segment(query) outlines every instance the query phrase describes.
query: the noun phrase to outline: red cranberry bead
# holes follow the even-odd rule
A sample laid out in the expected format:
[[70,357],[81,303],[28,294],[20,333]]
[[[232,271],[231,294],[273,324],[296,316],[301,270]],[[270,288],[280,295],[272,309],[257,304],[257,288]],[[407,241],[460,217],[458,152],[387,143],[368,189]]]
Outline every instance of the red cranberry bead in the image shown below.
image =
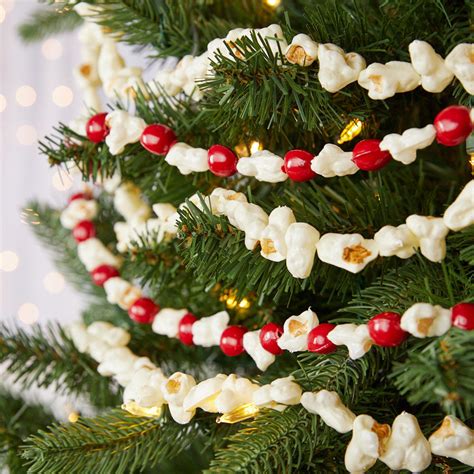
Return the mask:
[[86,125],[86,134],[90,141],[97,143],[103,142],[108,134],[109,133],[109,129],[106,124],[106,119],[107,113],[100,113],[91,117],[88,121]]
[[141,145],[149,152],[156,155],[166,155],[171,147],[177,142],[177,138],[173,130],[165,125],[159,124],[153,124],[146,127],[143,131],[140,140]]
[[328,354],[337,350],[337,346],[330,341],[327,336],[336,326],[334,324],[326,323],[322,323],[317,326],[310,331],[308,335],[308,350],[320,354]]
[[278,346],[277,341],[283,333],[283,328],[281,325],[274,323],[268,323],[262,327],[260,333],[260,343],[264,349],[272,354],[277,355],[283,353],[283,350]]
[[227,177],[231,176],[237,172],[237,157],[235,153],[227,147],[218,144],[210,147],[208,151],[208,164],[211,172],[215,175],[221,177]]
[[220,343],[220,347],[223,353],[231,357],[237,356],[244,352],[243,341],[243,337],[247,330],[245,327],[239,326],[228,326],[223,332],[221,336]]
[[72,233],[75,240],[80,243],[85,241],[91,238],[95,237],[96,233],[94,224],[90,221],[86,220],[78,223],[73,229]]
[[129,309],[128,313],[131,319],[141,324],[151,324],[153,321],[156,315],[160,310],[159,306],[154,303],[154,301],[149,298],[141,298],[137,299]]
[[105,282],[111,278],[119,276],[119,271],[114,267],[110,265],[104,264],[99,266],[92,270],[91,275],[93,282],[98,286],[103,286]]
[[373,139],[361,140],[354,148],[352,160],[359,169],[367,171],[375,171],[380,169],[388,164],[392,158],[388,151],[381,151],[380,146],[381,140]]
[[452,325],[460,329],[467,330],[469,331],[474,330],[474,303],[458,303],[451,309],[452,321]]
[[70,196],[69,200],[69,204],[70,203],[75,200],[82,199],[86,200],[90,200],[92,196],[91,195],[90,193],[86,192],[78,192],[80,193],[76,193]]
[[186,313],[182,318],[179,323],[178,334],[180,340],[183,344],[188,345],[194,345],[193,338],[192,327],[194,323],[197,319],[196,316],[191,313]]
[[298,149],[287,152],[284,158],[284,164],[281,170],[286,173],[291,180],[299,182],[307,181],[314,178],[316,174],[311,168],[311,162],[314,157],[310,152]]
[[464,142],[473,130],[473,125],[471,121],[469,108],[462,106],[455,105],[447,107],[443,110],[435,117],[434,124],[436,131],[437,142],[446,146],[455,146]]
[[408,333],[403,330],[400,325],[401,317],[398,313],[390,312],[383,312],[373,317],[368,323],[369,334],[374,343],[383,347],[394,347],[400,345],[405,340],[408,335]]

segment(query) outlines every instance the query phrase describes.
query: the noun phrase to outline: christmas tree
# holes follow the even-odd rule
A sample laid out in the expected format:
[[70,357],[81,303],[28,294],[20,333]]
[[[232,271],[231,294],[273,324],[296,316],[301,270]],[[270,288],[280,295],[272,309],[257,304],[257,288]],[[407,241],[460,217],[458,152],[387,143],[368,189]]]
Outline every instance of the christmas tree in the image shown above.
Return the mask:
[[[28,42],[78,26],[82,56],[74,73],[84,94],[84,112],[40,141],[39,150],[52,166],[79,171],[87,185],[58,210],[34,201],[27,206],[38,224],[31,227],[52,251],[60,268],[91,301],[81,320],[67,327],[52,326],[29,333],[4,324],[1,332],[0,359],[22,386],[54,387],[58,392],[86,397],[96,410],[96,417],[77,416],[65,423],[55,423],[47,407],[30,406],[6,393],[1,393],[3,458],[13,472],[83,473],[160,472],[472,472],[474,461],[474,283],[474,146],[472,110],[474,88],[473,3],[458,0],[280,0],[124,0],[111,2],[66,2],[43,6],[19,32]],[[125,63],[116,47],[120,41],[145,50],[150,62],[163,64],[152,81],[145,80],[141,69]]]

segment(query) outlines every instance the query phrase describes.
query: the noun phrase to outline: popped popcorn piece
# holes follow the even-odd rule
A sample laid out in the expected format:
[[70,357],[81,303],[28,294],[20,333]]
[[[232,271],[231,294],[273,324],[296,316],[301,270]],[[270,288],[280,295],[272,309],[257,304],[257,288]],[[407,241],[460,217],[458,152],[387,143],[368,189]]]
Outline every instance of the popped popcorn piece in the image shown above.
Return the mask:
[[138,117],[135,117],[122,110],[116,110],[106,115],[106,124],[110,130],[105,140],[111,154],[116,155],[121,153],[125,150],[125,145],[138,142],[144,129],[145,129],[147,125],[144,120]]
[[368,352],[372,346],[373,342],[369,334],[368,326],[365,324],[358,325],[354,324],[338,324],[333,330],[328,333],[327,337],[334,345],[344,345],[348,348],[349,356],[353,360],[360,358]]
[[213,413],[217,413],[218,410],[215,404],[215,400],[217,396],[221,391],[223,384],[227,378],[227,376],[223,374],[218,374],[217,376],[203,381],[194,386],[185,397],[183,403],[183,407],[185,411],[191,411],[200,408],[207,412]]
[[248,355],[254,360],[259,370],[264,371],[275,361],[275,355],[274,355],[263,348],[260,342],[260,329],[255,331],[250,331],[246,332],[243,336],[243,346]]
[[358,234],[342,234],[328,233],[321,237],[316,246],[319,259],[322,261],[346,270],[352,273],[357,273],[363,270],[367,264],[377,258],[379,252],[377,243],[372,239],[364,239],[362,235]]
[[333,391],[321,390],[317,392],[306,392],[302,394],[301,401],[302,406],[311,413],[319,415],[322,419],[324,423],[340,433],[346,433],[352,430],[353,423],[356,417],[356,415],[348,408],[343,404],[338,394]]
[[421,338],[436,336],[440,336],[446,333],[451,328],[451,310],[445,309],[438,305],[432,305],[428,303],[416,303],[409,308],[403,315],[401,319],[400,325],[402,329],[408,332],[416,337]]
[[432,434],[429,438],[432,453],[436,455],[449,457],[456,459],[462,463],[470,466],[474,466],[474,432],[457,418],[453,416],[446,416],[443,421],[439,429]]
[[155,333],[173,338],[177,337],[179,332],[179,323],[183,316],[189,312],[185,309],[162,308],[158,313],[153,321],[152,325],[152,329]]
[[93,220],[97,214],[98,210],[97,202],[95,200],[79,199],[75,199],[69,203],[67,207],[61,212],[60,221],[62,226],[68,229],[72,229],[80,222],[86,220]]
[[135,67],[124,67],[115,73],[116,74],[104,83],[104,92],[107,96],[112,98],[116,95],[123,98],[135,99],[138,90],[145,92],[144,88],[145,86],[142,77],[143,68]]
[[214,215],[225,215],[233,226],[237,226],[237,221],[235,217],[235,214],[241,203],[247,203],[247,197],[242,193],[227,189],[221,188],[215,188],[209,197],[211,202],[211,210]]
[[287,376],[289,377],[275,379],[270,385],[270,395],[273,401],[278,404],[289,405],[295,405],[299,404],[301,399],[302,391],[301,387],[295,382],[293,376]]
[[88,351],[90,340],[89,334],[86,327],[82,322],[78,321],[74,321],[65,328],[67,336],[71,339],[76,348],[82,353]]
[[[81,115],[71,120],[68,124],[68,128],[79,135],[86,137],[86,127],[89,117]],[[82,143],[81,140],[70,137],[69,139],[72,143],[80,145]]]
[[432,144],[436,136],[436,131],[433,125],[429,124],[423,128],[411,128],[404,131],[401,135],[397,134],[390,134],[385,136],[380,144],[380,149],[382,150],[389,151],[392,157],[397,161],[401,162],[406,165],[416,161],[416,154],[417,150],[425,148]]
[[247,203],[243,203],[237,205],[234,214],[235,226],[240,230],[242,230],[245,234],[245,245],[248,250],[254,250],[255,246],[260,242],[261,236],[268,223],[268,216],[264,210],[258,205]]
[[276,155],[267,150],[262,150],[254,153],[249,157],[243,157],[238,160],[237,165],[237,170],[241,175],[255,177],[258,181],[274,183],[282,182],[288,179],[288,175],[282,171],[282,167],[284,164],[284,159]]
[[186,410],[181,406],[170,404],[168,406],[171,415],[174,421],[180,424],[188,424],[194,416],[196,410]]
[[312,226],[306,223],[300,223],[296,222],[289,226],[285,234],[285,242],[287,250],[286,263],[288,271],[296,278],[306,278],[310,275],[313,265],[316,252],[316,245],[320,237],[320,233]]
[[411,62],[415,70],[421,77],[421,85],[427,92],[437,93],[441,92],[447,87],[454,77],[453,73],[449,70],[441,56],[437,54],[431,45],[425,41],[415,40],[410,43],[409,48]]
[[172,205],[168,203],[157,203],[152,206],[153,211],[160,221],[165,222],[176,213],[177,209]]
[[288,407],[285,405],[276,403],[272,398],[271,393],[271,387],[269,383],[268,385],[264,385],[259,388],[253,393],[252,400],[253,404],[260,408],[268,408],[273,409],[279,411],[283,411]]
[[379,249],[379,254],[382,256],[396,256],[403,259],[411,257],[416,251],[419,245],[418,239],[409,229],[405,223],[396,227],[388,225],[383,227],[374,235],[374,239]]
[[116,191],[122,182],[122,178],[120,174],[116,171],[111,177],[103,178],[105,179],[101,180],[99,175],[98,183],[100,183],[103,187],[106,192],[111,194],[116,192]]
[[192,326],[193,340],[195,345],[199,345],[204,347],[219,346],[222,333],[227,326],[230,318],[228,313],[225,311],[221,311],[211,316],[202,318],[196,321]]
[[133,365],[137,358],[137,356],[126,347],[115,347],[117,348],[112,348],[106,352],[103,359],[96,370],[103,376],[113,376],[124,375],[130,377],[132,376]]
[[87,350],[91,356],[94,360],[100,363],[104,361],[106,355],[112,348],[111,346],[102,340],[95,337],[89,336],[89,342]]
[[445,59],[445,64],[453,73],[470,95],[474,95],[474,63],[473,59],[474,55],[474,44],[470,43],[463,43],[456,46],[448,55]]
[[84,265],[89,272],[101,265],[106,264],[119,268],[121,263],[121,258],[116,256],[109,251],[99,239],[91,238],[78,244],[77,251],[78,249],[78,258]]
[[207,150],[200,148],[194,148],[184,143],[179,142],[172,146],[165,158],[165,160],[169,165],[177,167],[182,175],[187,175],[194,172],[204,172],[209,170]]
[[164,399],[171,405],[182,407],[185,398],[190,391],[196,384],[195,380],[192,376],[180,372],[176,372],[169,377],[168,379],[163,381],[161,385],[161,392]]
[[114,199],[114,206],[119,213],[124,217],[127,222],[135,223],[145,221],[150,215],[150,209],[147,203],[142,198],[140,189],[131,182],[124,182],[115,190]]
[[403,412],[395,418],[391,430],[391,434],[385,446],[385,452],[380,456],[380,460],[386,464],[390,469],[395,471],[406,470],[413,472],[420,472],[427,468],[431,463],[432,456],[429,442],[424,436],[415,417],[409,413]]
[[242,405],[252,402],[253,393],[260,387],[258,385],[254,384],[249,380],[241,377],[231,373],[223,383],[220,391],[215,400],[215,405],[218,412],[224,414],[232,411]]
[[304,351],[308,349],[308,343],[307,339],[309,333],[314,327],[318,326],[319,322],[317,315],[310,308],[299,315],[289,317],[285,322],[283,327],[284,331],[277,342],[278,346],[282,349],[291,352]]
[[297,34],[292,40],[292,41],[285,51],[285,56],[288,62],[302,66],[309,66],[318,58],[318,43],[314,42],[307,34]]
[[330,43],[320,44],[318,49],[319,67],[318,78],[323,88],[328,91],[333,93],[339,91],[349,84],[357,80],[362,70],[366,67],[366,63],[363,57],[355,52],[345,53],[342,48]]
[[284,260],[287,254],[287,249],[285,239],[286,232],[291,224],[295,223],[296,220],[292,211],[289,207],[283,206],[279,206],[272,211],[268,218],[268,224],[262,232],[260,237],[261,255],[265,258],[272,261],[277,262]]
[[443,218],[438,218],[427,216],[411,215],[406,219],[406,223],[409,229],[419,240],[421,253],[428,259],[433,262],[440,262],[446,257],[446,243],[445,238],[449,231],[448,227],[444,223]]
[[134,401],[142,407],[160,406],[165,402],[161,389],[162,384],[166,381],[166,377],[162,373],[161,369],[157,368],[152,369],[148,368],[142,368],[132,374],[129,382],[125,388],[123,396],[124,403]]
[[357,172],[359,169],[352,160],[352,152],[344,152],[339,146],[332,144],[326,144],[318,155],[314,157],[311,163],[311,169],[317,174],[327,178],[338,176],[342,176],[351,175]]
[[443,216],[443,221],[448,228],[454,231],[458,231],[471,225],[474,224],[474,180],[471,180],[463,189],[455,200],[446,210]]
[[140,289],[134,286],[127,281],[119,277],[113,277],[104,282],[104,287],[106,294],[108,303],[119,305],[122,309],[127,310],[131,307],[136,300],[140,298],[142,294]]
[[87,333],[102,340],[108,344],[113,347],[126,346],[130,341],[131,337],[128,331],[122,328],[113,325],[113,324],[103,321],[93,321],[87,328]]

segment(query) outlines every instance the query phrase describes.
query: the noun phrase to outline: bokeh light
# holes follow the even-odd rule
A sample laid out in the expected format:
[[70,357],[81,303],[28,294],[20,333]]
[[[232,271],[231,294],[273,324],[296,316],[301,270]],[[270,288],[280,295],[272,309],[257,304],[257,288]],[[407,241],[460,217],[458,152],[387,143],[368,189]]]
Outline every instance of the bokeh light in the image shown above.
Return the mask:
[[59,40],[51,38],[46,40],[42,43],[41,50],[44,57],[49,60],[57,60],[62,56],[63,52],[63,46]]
[[31,303],[25,303],[20,306],[17,314],[20,321],[27,325],[31,325],[37,322],[39,318],[39,309],[35,304]]
[[12,251],[8,250],[6,251],[0,252],[0,270],[6,272],[10,272],[14,271],[18,267],[19,259],[18,255]]
[[57,106],[62,107],[66,107],[70,105],[73,101],[74,95],[72,91],[68,86],[60,85],[53,90],[52,97],[53,101]]
[[37,132],[35,128],[31,125],[22,125],[17,128],[16,135],[17,141],[22,145],[30,146],[36,143],[37,139]]
[[64,289],[65,285],[65,281],[64,277],[61,273],[52,271],[46,274],[43,280],[43,284],[46,291],[52,294],[56,294],[61,293]]
[[0,112],[3,112],[5,109],[7,105],[7,103],[6,99],[4,95],[0,94]]
[[28,85],[23,85],[18,88],[16,92],[16,100],[19,105],[23,107],[28,107],[34,104],[36,100],[37,96],[36,92],[34,88]]
[[69,174],[62,169],[57,169],[54,173],[52,177],[52,185],[56,190],[61,191],[66,191],[71,188],[73,184],[73,180],[70,174]]

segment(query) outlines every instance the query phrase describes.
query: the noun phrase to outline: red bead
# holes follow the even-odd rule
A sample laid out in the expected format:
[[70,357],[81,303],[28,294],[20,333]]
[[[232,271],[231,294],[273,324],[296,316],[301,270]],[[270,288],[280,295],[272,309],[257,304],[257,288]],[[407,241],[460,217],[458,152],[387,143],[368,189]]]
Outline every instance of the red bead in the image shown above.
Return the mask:
[[237,172],[237,157],[235,153],[227,147],[218,144],[210,147],[208,151],[208,163],[210,170],[214,175],[222,177],[227,177],[231,176]]
[[153,321],[156,315],[160,310],[159,306],[154,303],[154,301],[149,298],[138,298],[129,309],[128,313],[131,319],[141,324],[151,324]]
[[390,312],[383,312],[373,317],[368,323],[369,334],[374,343],[383,347],[392,347],[400,345],[405,340],[408,335],[400,326],[401,317],[398,313]]
[[220,347],[223,353],[231,357],[237,356],[244,352],[243,341],[243,336],[247,331],[246,327],[239,326],[228,326],[223,332],[221,336],[220,343]]
[[309,351],[321,354],[328,354],[333,352],[337,349],[336,345],[329,340],[327,336],[336,326],[334,324],[326,323],[322,323],[311,330],[308,335],[308,349]]
[[283,350],[278,346],[277,341],[283,333],[283,328],[281,325],[274,323],[268,323],[262,327],[259,335],[261,344],[264,349],[272,354],[277,355],[283,353]]
[[149,152],[158,155],[166,155],[173,144],[177,142],[177,137],[172,129],[162,124],[153,124],[146,127],[143,131],[140,140],[141,145]]
[[453,105],[446,108],[439,113],[434,120],[434,124],[436,131],[437,142],[446,146],[455,146],[465,141],[473,129],[473,125],[471,121],[469,108],[462,106]]
[[469,331],[474,330],[474,303],[458,303],[451,309],[452,321],[452,325],[460,329],[467,330]]
[[76,193],[70,196],[69,201],[70,204],[72,201],[80,199],[89,200],[92,198],[91,194],[87,192],[84,193],[80,192],[81,193]]
[[380,150],[380,146],[381,140],[373,139],[367,139],[360,142],[355,146],[353,151],[352,160],[360,170],[373,171],[378,170],[387,165],[392,158],[389,152]]
[[286,173],[292,181],[302,182],[315,178],[316,174],[311,168],[311,162],[314,157],[310,152],[298,149],[287,152],[284,158],[284,164],[281,170]]
[[90,221],[86,220],[80,222],[74,227],[72,232],[74,239],[78,242],[83,242],[91,238],[95,237],[96,233],[94,224]]
[[90,141],[97,143],[103,142],[108,134],[109,133],[109,129],[106,124],[106,119],[107,113],[100,113],[91,117],[88,121],[86,125],[86,134]]
[[193,338],[192,327],[195,321],[197,321],[196,316],[191,313],[186,313],[182,318],[179,323],[179,330],[178,335],[181,342],[186,345],[193,345]]
[[91,275],[93,282],[98,286],[103,286],[106,281],[113,277],[119,276],[119,271],[114,267],[110,265],[104,264],[99,266],[92,270]]

